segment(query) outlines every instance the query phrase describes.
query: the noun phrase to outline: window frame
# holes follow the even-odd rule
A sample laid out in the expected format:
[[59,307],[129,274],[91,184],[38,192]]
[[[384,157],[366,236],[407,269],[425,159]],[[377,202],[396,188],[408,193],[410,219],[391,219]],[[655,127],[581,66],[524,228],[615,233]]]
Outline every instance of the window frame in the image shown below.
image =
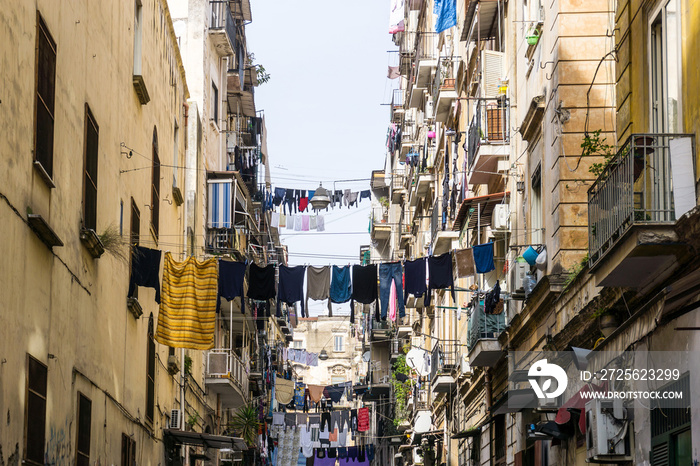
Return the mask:
[[136,462],[135,461],[136,443],[132,436],[122,433],[121,465],[124,466],[135,466]]
[[[647,19],[646,31],[647,35],[647,50],[648,70],[646,74],[648,81],[649,128],[652,133],[683,133],[683,94],[682,90],[683,78],[682,43],[683,33],[682,28],[683,22],[681,17],[682,9],[679,0],[662,0],[651,9]],[[677,119],[675,130],[670,128],[670,124],[667,104],[668,96],[668,74],[669,70],[668,53],[668,44],[666,33],[668,28],[667,15],[667,8],[670,3],[675,3],[677,17],[675,27],[677,27],[676,40],[676,61],[678,66],[676,70],[676,84],[678,96],[676,115]],[[654,101],[655,91],[655,63],[661,66],[660,72],[664,82],[660,85],[662,94],[660,108],[662,115],[660,119],[655,115]],[[652,31],[659,16],[661,16],[662,26],[662,56],[658,59],[654,60],[654,41],[652,37]],[[657,126],[660,120],[661,127]]]
[[219,114],[219,101],[218,103],[219,96],[219,92],[218,87],[212,79],[211,87],[212,91],[212,117],[211,115],[212,120],[218,128]]
[[[33,164],[46,184],[51,188],[55,188],[54,177],[54,154],[55,116],[57,52],[57,45],[45,21],[37,9],[35,56],[35,73],[33,151]],[[40,153],[39,146],[39,135],[40,127],[39,118],[42,107],[50,120],[50,128],[40,128],[49,134],[43,136],[48,142],[45,148],[46,154]],[[42,51],[51,52],[51,56],[47,55],[47,59],[53,57],[53,69],[40,69],[42,62]],[[49,49],[44,50],[42,36]],[[43,87],[46,87],[47,95],[41,93]],[[46,77],[50,82],[43,83]]]
[[[80,466],[82,465],[89,466],[90,462],[91,425],[91,400],[81,392],[79,391],[77,395],[77,411],[76,434],[76,466]],[[89,410],[87,415],[88,417],[87,444],[88,452],[81,451],[81,428],[82,416],[84,415],[82,401],[87,400]],[[80,458],[84,458],[84,462],[80,462]]]
[[145,419],[148,424],[153,425],[155,414],[155,375],[156,353],[154,335],[154,323],[153,314],[151,313],[148,320],[147,341],[146,381],[146,398]]
[[[343,335],[334,335],[334,342],[333,351],[337,353],[344,352],[344,340]],[[337,341],[341,341],[339,346]],[[336,349],[338,348],[338,346],[340,347],[340,349]]]
[[157,130],[154,126],[153,136],[152,151],[151,201],[151,227],[154,237],[155,242],[157,243],[159,236],[160,181],[161,178],[160,173],[161,164],[159,156]]
[[[48,366],[31,355],[27,353],[26,365],[25,396],[24,433],[24,453],[23,462],[30,464],[43,466],[45,449],[46,432],[46,416],[48,383]],[[35,433],[31,432],[29,427],[30,405],[30,401],[35,397],[39,397],[43,402],[43,427]],[[43,393],[39,393],[30,379],[31,371],[30,366],[33,362],[37,368],[43,369],[44,379]],[[34,449],[29,446],[31,434],[36,434],[40,436],[41,442],[32,442],[41,445],[41,454],[31,458],[27,455],[36,453]]]
[[[83,226],[88,229],[97,230],[97,207],[98,185],[99,159],[99,127],[91,110],[87,102],[85,104],[84,152],[83,155],[83,193],[82,202]],[[91,184],[94,191],[94,199],[92,199],[94,206],[94,212],[88,212],[88,191]],[[94,154],[90,154],[89,137],[90,127],[94,128],[95,140]],[[94,157],[94,174],[89,173],[90,163],[91,157]]]

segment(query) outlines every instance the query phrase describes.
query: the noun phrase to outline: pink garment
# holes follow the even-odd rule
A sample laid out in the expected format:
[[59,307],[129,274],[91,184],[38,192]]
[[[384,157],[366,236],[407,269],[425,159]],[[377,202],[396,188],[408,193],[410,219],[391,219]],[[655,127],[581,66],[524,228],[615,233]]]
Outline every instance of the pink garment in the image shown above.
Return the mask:
[[310,220],[309,215],[303,215],[302,218],[302,231],[309,231],[310,225]]
[[396,292],[396,287],[393,278],[390,286],[389,305],[389,318],[392,322],[396,322],[396,312],[397,304],[396,297],[397,299]]

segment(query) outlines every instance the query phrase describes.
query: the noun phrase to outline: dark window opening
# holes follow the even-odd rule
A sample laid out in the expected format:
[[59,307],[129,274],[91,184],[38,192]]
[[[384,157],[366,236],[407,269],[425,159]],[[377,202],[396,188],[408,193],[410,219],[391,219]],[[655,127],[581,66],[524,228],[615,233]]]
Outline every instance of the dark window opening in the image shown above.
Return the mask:
[[35,119],[34,152],[35,161],[39,164],[49,178],[53,178],[53,155],[55,107],[56,45],[41,15],[37,13],[37,54]]
[[28,354],[27,369],[27,391],[25,421],[26,428],[25,445],[25,459],[28,463],[40,465],[44,464],[45,427],[46,419],[47,377],[47,366]]
[[160,194],[160,163],[158,151],[158,142],[156,129],[154,127],[153,140],[152,180],[151,193],[151,225],[157,240],[159,233],[159,216]]
[[[130,237],[130,243],[131,247],[135,246],[139,244],[140,230],[140,212],[136,204],[135,200],[131,197],[131,214]],[[132,297],[138,299],[138,287],[134,287]]]
[[212,82],[212,118],[216,123],[218,126],[218,89],[216,85]]
[[122,434],[121,466],[135,466],[136,443],[135,440],[126,434]]
[[98,146],[99,128],[92,114],[88,105],[86,103],[85,108],[85,142],[83,207],[84,227],[88,229],[96,230],[97,202],[97,185],[98,163]]
[[91,400],[79,392],[78,397],[78,416],[77,431],[76,454],[76,466],[89,466],[91,427]]
[[154,418],[155,394],[155,350],[154,329],[153,314],[150,314],[148,324],[147,347],[147,379],[146,410],[146,420],[152,423]]

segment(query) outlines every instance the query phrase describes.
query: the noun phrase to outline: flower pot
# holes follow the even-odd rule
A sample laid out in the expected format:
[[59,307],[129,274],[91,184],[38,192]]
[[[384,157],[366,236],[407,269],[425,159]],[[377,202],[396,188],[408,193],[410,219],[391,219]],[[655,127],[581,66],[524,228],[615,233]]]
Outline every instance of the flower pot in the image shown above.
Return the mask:
[[528,45],[535,45],[537,44],[539,40],[539,36],[537,35],[527,35],[526,38]]
[[443,82],[441,88],[445,88],[454,89],[455,85],[455,79],[453,78],[445,78]]

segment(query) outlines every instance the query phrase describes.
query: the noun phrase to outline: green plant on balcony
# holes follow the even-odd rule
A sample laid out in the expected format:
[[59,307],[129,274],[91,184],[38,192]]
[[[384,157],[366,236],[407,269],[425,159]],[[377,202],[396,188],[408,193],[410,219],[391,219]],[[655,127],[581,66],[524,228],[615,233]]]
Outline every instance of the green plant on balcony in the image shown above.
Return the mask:
[[234,433],[234,435],[240,436],[245,441],[248,446],[254,446],[257,439],[258,431],[260,426],[260,422],[258,416],[258,411],[251,403],[238,409],[230,422],[229,427]]
[[185,355],[184,364],[184,370],[187,375],[192,375],[192,360],[190,356],[189,355]]
[[129,244],[125,237],[120,234],[117,226],[111,223],[103,232],[102,234],[98,235],[101,243],[104,248],[105,252],[111,255],[118,260],[124,263],[129,263]]
[[193,414],[189,415],[187,420],[186,423],[191,430],[196,425],[200,418],[199,414],[195,411]]
[[406,410],[407,403],[412,391],[412,385],[410,380],[402,381],[397,378],[397,373],[402,374],[408,377],[411,375],[411,371],[406,362],[406,356],[402,353],[393,364],[393,369],[391,378],[391,382],[396,402],[395,407],[395,417],[393,421],[395,427],[397,426],[406,420],[407,415]]
[[605,142],[607,138],[601,138],[601,128],[590,133],[585,133],[581,146],[582,152],[581,157],[592,156],[601,156],[604,158],[603,162],[596,163],[592,163],[588,170],[591,173],[597,177],[599,177],[613,160],[614,156],[614,146],[610,145]]

